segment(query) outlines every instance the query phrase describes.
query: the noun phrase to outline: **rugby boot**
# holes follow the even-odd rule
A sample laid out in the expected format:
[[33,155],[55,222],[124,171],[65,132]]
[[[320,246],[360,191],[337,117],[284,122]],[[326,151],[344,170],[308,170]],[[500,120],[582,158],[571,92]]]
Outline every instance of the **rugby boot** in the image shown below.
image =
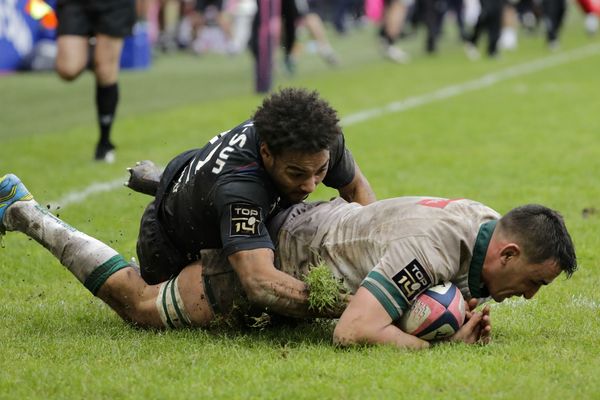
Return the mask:
[[101,142],[97,144],[94,157],[95,161],[104,162],[110,164],[115,163],[116,157],[115,146],[110,143],[105,143]]
[[4,215],[9,207],[18,201],[24,201],[33,200],[33,196],[29,192],[19,178],[13,174],[8,174],[0,178],[0,235],[5,234],[6,228],[3,223]]
[[149,160],[146,160],[137,162],[135,166],[127,169],[130,174],[129,180],[124,184],[128,187],[135,191],[153,196],[155,196],[162,173],[162,170]]

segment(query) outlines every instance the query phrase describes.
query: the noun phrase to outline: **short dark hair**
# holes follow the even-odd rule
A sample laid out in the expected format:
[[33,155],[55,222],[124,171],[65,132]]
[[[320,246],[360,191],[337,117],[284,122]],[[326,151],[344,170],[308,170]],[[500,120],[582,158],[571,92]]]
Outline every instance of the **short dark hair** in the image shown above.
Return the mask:
[[498,226],[500,230],[515,238],[522,247],[525,257],[532,263],[542,263],[550,259],[555,260],[561,269],[569,277],[577,270],[577,263],[575,251],[569,232],[566,227],[562,216],[556,211],[538,204],[528,204],[511,210],[499,220]]
[[339,120],[336,111],[324,100],[320,98],[317,92],[299,88],[284,88],[272,94],[264,99],[262,104],[256,111],[252,118],[257,132],[262,141],[266,143],[270,151],[275,155],[279,155],[285,151],[299,152],[313,154],[330,148],[337,136],[341,134],[341,130],[338,124]]

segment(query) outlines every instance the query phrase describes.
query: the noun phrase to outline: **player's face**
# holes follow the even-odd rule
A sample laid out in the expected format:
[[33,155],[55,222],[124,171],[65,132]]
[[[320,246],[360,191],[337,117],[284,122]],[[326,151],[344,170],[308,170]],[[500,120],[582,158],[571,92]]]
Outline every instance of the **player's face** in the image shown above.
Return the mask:
[[294,203],[300,202],[307,198],[309,194],[313,192],[318,184],[323,180],[327,172],[329,161],[329,150],[324,150],[313,154],[309,154],[294,152],[285,152],[280,155],[274,156],[266,149],[261,152],[266,170],[272,178],[275,183],[282,198]]
[[509,258],[502,267],[496,270],[495,274],[486,284],[491,296],[495,301],[502,302],[504,299],[515,296],[530,299],[535,295],[542,286],[550,284],[562,271],[555,260],[548,260],[539,264],[528,263],[523,256]]

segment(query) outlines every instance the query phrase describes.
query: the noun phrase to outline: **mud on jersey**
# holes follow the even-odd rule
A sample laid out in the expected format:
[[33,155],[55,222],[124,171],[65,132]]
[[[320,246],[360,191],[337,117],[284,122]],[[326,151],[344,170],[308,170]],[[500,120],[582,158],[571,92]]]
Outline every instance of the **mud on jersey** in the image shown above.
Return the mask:
[[499,214],[483,204],[467,199],[452,200],[426,197],[403,197],[379,201],[366,206],[346,202],[341,199],[314,205],[298,205],[288,210],[285,220],[278,234],[277,263],[281,270],[300,279],[308,273],[310,267],[324,261],[336,278],[340,279],[351,293],[355,293],[359,286],[363,286],[373,294],[386,310],[393,320],[397,320],[412,303],[416,297],[430,286],[449,281],[457,285],[466,298],[483,298],[489,296],[481,283],[481,270],[486,251]]
[[[252,121],[247,121],[234,128],[212,138],[206,146],[195,151],[184,153],[178,157],[189,157],[189,160],[167,185],[167,190],[159,207],[159,220],[173,243],[189,259],[199,258],[200,249],[221,248],[226,256],[242,250],[274,247],[265,225],[266,221],[284,206],[273,182],[263,167],[260,152],[260,140]],[[351,154],[345,147],[343,135],[339,135],[337,140],[330,150],[330,162],[323,184],[338,189],[350,183],[354,177],[355,166]],[[178,162],[177,157],[172,163]]]

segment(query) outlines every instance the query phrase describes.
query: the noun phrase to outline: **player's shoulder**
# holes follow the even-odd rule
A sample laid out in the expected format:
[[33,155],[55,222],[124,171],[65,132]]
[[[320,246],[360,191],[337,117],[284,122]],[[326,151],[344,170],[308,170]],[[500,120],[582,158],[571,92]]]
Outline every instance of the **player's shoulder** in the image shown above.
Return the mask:
[[490,207],[478,201],[467,198],[458,197],[456,198],[428,197],[408,197],[406,201],[411,202],[418,206],[422,206],[427,209],[436,210],[442,210],[449,213],[465,214],[470,215],[481,213],[490,214],[500,216],[497,212]]

